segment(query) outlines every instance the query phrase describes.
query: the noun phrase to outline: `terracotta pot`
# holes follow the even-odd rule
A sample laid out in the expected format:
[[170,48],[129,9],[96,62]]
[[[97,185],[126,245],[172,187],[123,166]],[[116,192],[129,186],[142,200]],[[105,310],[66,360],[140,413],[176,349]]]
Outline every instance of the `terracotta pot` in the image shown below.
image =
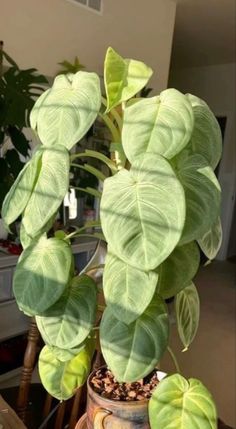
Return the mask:
[[[87,415],[84,415],[77,424],[76,429],[150,429],[148,414],[148,400],[127,402],[110,400],[102,397],[93,390],[90,383],[91,378],[94,376],[95,370],[90,376],[87,383]],[[158,371],[158,376],[159,380],[165,377],[165,373]]]

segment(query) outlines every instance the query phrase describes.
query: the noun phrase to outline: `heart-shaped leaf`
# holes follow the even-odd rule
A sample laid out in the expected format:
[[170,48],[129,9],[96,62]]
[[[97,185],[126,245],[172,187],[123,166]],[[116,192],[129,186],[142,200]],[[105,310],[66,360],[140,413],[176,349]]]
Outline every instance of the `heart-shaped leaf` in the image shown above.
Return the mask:
[[64,291],[68,283],[72,258],[70,246],[64,241],[53,238],[49,239],[42,237],[39,241],[27,247],[21,255],[15,271],[13,283],[14,294],[20,309],[29,315],[34,315],[42,313],[55,303],[60,297]]
[[169,428],[174,429],[217,429],[217,414],[214,402],[210,393],[200,381],[192,378],[187,380],[179,374],[175,374],[163,379],[155,390],[149,403],[149,416],[151,429],[165,429]]
[[92,279],[85,275],[74,277],[70,286],[63,294],[59,300],[42,316],[36,318],[38,327],[45,343],[64,349],[70,349],[82,343],[88,335],[93,325],[96,314],[96,298],[97,292],[96,285]]
[[161,298],[156,296],[142,315],[136,321],[129,325],[122,322],[115,318],[113,314],[113,309],[108,306],[104,312],[100,328],[100,337],[102,352],[107,364],[119,382],[131,382],[139,380],[151,372],[159,361],[167,346],[169,333],[168,316],[166,307],[164,302]]
[[91,363],[91,359],[90,354],[87,348],[82,349],[78,354],[69,361],[63,362],[56,358],[48,346],[45,346],[42,350],[39,357],[39,372],[42,383],[47,391],[54,397],[60,400],[66,400],[73,396],[78,388],[84,384],[89,374]]
[[145,272],[131,266],[121,260],[111,253],[108,253],[103,276],[103,289],[106,301],[117,319],[127,324],[131,323],[139,317],[145,310],[152,300],[156,288],[158,277],[158,273],[154,271]]
[[191,103],[194,115],[194,127],[189,146],[190,150],[194,153],[202,155],[207,160],[209,164],[212,168],[214,170],[218,164],[221,157],[222,151],[222,137],[220,127],[218,122],[215,116],[208,106],[204,101],[197,97],[188,93],[186,96]]
[[200,305],[198,293],[195,286],[192,282],[191,284],[178,293],[175,299],[175,305],[177,324],[179,335],[182,342],[185,348],[184,351],[188,349],[189,346],[192,342],[197,332],[198,327],[199,323],[200,309]]
[[103,232],[112,252],[125,262],[144,271],[153,270],[164,260],[168,257],[178,242],[182,233],[185,219],[185,200],[183,188],[168,162],[161,156],[148,153],[136,159],[129,172],[125,169],[119,171],[116,175],[105,180],[101,203],[101,219]]
[[27,234],[32,237],[36,237],[43,229],[47,223],[57,211],[62,202],[65,195],[68,190],[69,184],[69,153],[65,147],[58,145],[57,147],[51,148],[44,148],[42,158],[42,164],[39,176],[33,192],[26,207],[22,221]]
[[194,124],[193,115],[191,104],[185,95],[174,89],[167,89],[158,96],[144,99],[125,109],[124,116],[124,123],[122,131],[122,141],[125,153],[130,162],[133,163],[138,156],[147,152],[163,155],[165,158],[170,159],[180,152],[186,146],[190,139]]
[[31,160],[26,164],[19,174],[16,180],[12,186],[10,190],[6,196],[3,203],[1,214],[4,221],[5,225],[9,225],[13,223],[21,214],[24,210],[29,200],[35,185],[35,181],[39,173],[41,164],[42,151],[40,147],[35,153]]
[[124,59],[110,47],[107,51],[105,59],[104,70],[105,87],[107,98],[107,111],[109,111],[116,106],[132,97],[140,91],[148,82],[152,74],[152,70],[142,62],[130,59]]
[[36,103],[31,114],[31,127],[36,128],[40,139],[45,146],[56,146],[59,144],[70,149],[85,135],[95,120],[101,105],[101,97],[99,77],[94,73],[80,71],[73,75],[61,75],[57,76],[51,89],[47,91],[47,95],[43,94]]
[[201,249],[206,256],[209,260],[213,260],[216,256],[221,246],[222,240],[222,230],[221,221],[220,217],[218,217],[215,222],[207,233],[205,233],[203,237],[198,240],[198,243]]
[[200,253],[197,244],[194,242],[192,242],[182,246],[177,246],[168,258],[162,263],[158,269],[159,276],[158,281],[157,290],[159,294],[165,299],[171,298],[187,286],[196,274],[199,267],[200,259]]
[[201,155],[195,155],[187,156],[184,153],[182,157],[182,154],[177,161],[177,175],[184,188],[186,200],[186,220],[180,244],[184,244],[201,238],[212,226],[219,214],[221,197],[221,191],[219,183],[212,169]]

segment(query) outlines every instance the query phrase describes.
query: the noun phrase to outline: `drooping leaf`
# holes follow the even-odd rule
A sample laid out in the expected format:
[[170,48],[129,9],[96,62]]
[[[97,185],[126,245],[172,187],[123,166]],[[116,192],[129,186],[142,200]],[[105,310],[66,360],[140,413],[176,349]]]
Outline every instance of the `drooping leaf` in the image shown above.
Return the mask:
[[142,62],[130,59],[124,59],[110,47],[107,51],[104,66],[104,72],[105,86],[107,98],[107,111],[109,111],[116,106],[132,97],[140,91],[147,83],[153,73],[151,69]]
[[90,353],[86,348],[82,349],[77,356],[66,362],[62,362],[56,358],[48,346],[45,346],[42,350],[39,357],[39,372],[42,383],[47,391],[54,397],[60,400],[66,400],[73,396],[78,388],[84,384],[89,374],[91,363]]
[[61,297],[43,316],[39,316],[36,318],[38,327],[43,338],[46,343],[63,349],[72,348],[83,342],[88,335],[94,323],[96,314],[96,298],[97,290],[94,281],[89,277],[85,275],[74,277],[69,288],[65,290],[65,291]]
[[41,99],[36,103],[31,114],[31,125],[36,128],[40,139],[45,146],[51,147],[59,144],[69,149],[84,136],[95,120],[100,108],[101,102],[100,83],[99,78],[95,73],[91,73],[79,71],[74,75],[61,75],[57,76],[51,89],[47,91],[47,95],[43,94]]
[[198,243],[201,249],[206,256],[209,260],[213,260],[216,256],[221,246],[222,240],[222,230],[221,221],[220,217],[218,217],[215,222],[212,226],[210,230],[206,233],[204,235],[202,238],[198,239]]
[[184,244],[201,238],[206,232],[208,232],[218,216],[220,207],[221,195],[221,191],[219,183],[212,169],[201,155],[194,155],[186,156],[182,153],[180,157],[177,161],[177,175],[185,191],[186,203],[186,221],[181,239],[179,244]]
[[160,296],[161,296],[165,299],[171,298],[187,286],[196,274],[199,267],[200,261],[200,253],[197,245],[195,242],[191,242],[182,246],[177,246],[171,254],[158,268],[159,277],[158,279],[157,290]]
[[8,127],[8,133],[14,146],[20,154],[21,154],[25,157],[29,156],[28,155],[28,152],[30,148],[29,143],[23,132],[15,126],[12,126]]
[[187,380],[179,374],[175,374],[163,379],[155,390],[149,402],[149,416],[151,429],[165,429],[169,428],[174,429],[217,429],[217,414],[215,405],[212,396],[203,384],[197,379],[192,379]]
[[111,253],[108,253],[103,276],[103,289],[107,305],[110,307],[115,317],[119,320],[127,324],[134,322],[145,310],[151,302],[157,285],[158,273],[154,271],[145,272],[131,266],[121,260]]
[[124,116],[124,125],[122,131],[122,140],[125,153],[130,162],[133,163],[138,156],[147,152],[154,153],[161,155],[168,159],[172,158],[182,150],[188,143],[193,129],[194,119],[191,104],[185,95],[174,89],[167,89],[158,96],[150,98],[144,99],[136,103],[125,109]]
[[218,164],[221,157],[222,151],[222,139],[220,127],[218,122],[215,116],[208,106],[204,101],[197,97],[190,94],[186,95],[192,106],[194,115],[194,127],[189,146],[190,150],[194,153],[202,155],[207,160],[209,164],[212,168],[214,170]]
[[9,225],[8,226],[14,222],[24,210],[28,202],[35,185],[35,181],[39,173],[41,166],[41,162],[42,152],[40,148],[35,152],[33,157],[25,166],[19,174],[16,180],[12,186],[9,192],[6,196],[3,203],[2,210],[2,217],[4,220],[5,225]]
[[13,285],[14,294],[20,309],[29,315],[34,315],[41,314],[54,304],[60,297],[66,288],[69,278],[72,257],[70,247],[66,242],[53,238],[48,239],[43,236],[40,240],[26,248],[21,255],[14,274]]
[[195,286],[192,282],[191,284],[178,293],[175,299],[175,305],[177,324],[179,335],[185,349],[183,350],[187,350],[189,346],[192,342],[197,332],[199,322],[200,310],[200,305],[198,293]]
[[68,189],[69,183],[69,153],[65,147],[58,145],[57,147],[51,148],[44,148],[42,158],[42,164],[40,173],[32,195],[29,200],[23,216],[23,224],[27,234],[32,237],[37,236],[42,230],[47,223],[57,211]]
[[124,169],[119,171],[116,175],[105,180],[101,204],[101,220],[103,232],[112,252],[125,262],[144,271],[153,270],[164,260],[168,257],[178,242],[182,233],[185,219],[185,199],[183,189],[168,162],[161,156],[154,154],[146,154],[136,159],[129,172]]
[[161,298],[156,296],[142,315],[136,321],[129,325],[127,325],[115,318],[112,307],[108,306],[104,312],[100,328],[100,337],[102,352],[108,366],[112,371],[118,381],[123,382],[131,382],[136,381],[150,373],[159,361],[167,346],[168,340],[169,330],[167,310],[164,302]]

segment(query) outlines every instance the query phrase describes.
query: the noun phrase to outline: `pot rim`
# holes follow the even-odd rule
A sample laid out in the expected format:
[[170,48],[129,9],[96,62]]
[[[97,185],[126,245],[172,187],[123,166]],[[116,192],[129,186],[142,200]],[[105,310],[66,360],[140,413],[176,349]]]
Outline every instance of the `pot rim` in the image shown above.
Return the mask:
[[[88,391],[92,391],[94,396],[100,398],[106,403],[111,404],[122,405],[127,404],[132,406],[132,405],[137,407],[138,404],[143,405],[147,404],[149,402],[150,398],[149,399],[145,399],[138,401],[118,401],[107,398],[106,398],[102,396],[94,390],[90,382],[93,376],[98,370],[103,368],[107,368],[107,365],[103,365],[98,368],[92,371],[87,380],[87,385]],[[168,375],[164,372],[157,369],[156,371],[161,377],[161,379],[158,378],[159,382]]]

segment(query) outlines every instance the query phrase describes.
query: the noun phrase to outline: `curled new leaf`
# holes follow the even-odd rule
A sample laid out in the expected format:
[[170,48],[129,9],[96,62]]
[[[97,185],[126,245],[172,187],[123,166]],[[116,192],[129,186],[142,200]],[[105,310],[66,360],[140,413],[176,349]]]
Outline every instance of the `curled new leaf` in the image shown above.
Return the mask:
[[153,73],[151,69],[142,62],[130,59],[124,59],[110,47],[107,51],[105,60],[104,69],[105,86],[107,98],[107,111],[109,111],[116,106],[132,97],[140,91],[147,83]]
[[197,379],[192,379],[187,380],[179,374],[175,374],[163,379],[155,390],[149,403],[149,414],[151,429],[165,429],[169,428],[174,429],[217,429],[217,415],[216,408],[211,395],[204,385]]

